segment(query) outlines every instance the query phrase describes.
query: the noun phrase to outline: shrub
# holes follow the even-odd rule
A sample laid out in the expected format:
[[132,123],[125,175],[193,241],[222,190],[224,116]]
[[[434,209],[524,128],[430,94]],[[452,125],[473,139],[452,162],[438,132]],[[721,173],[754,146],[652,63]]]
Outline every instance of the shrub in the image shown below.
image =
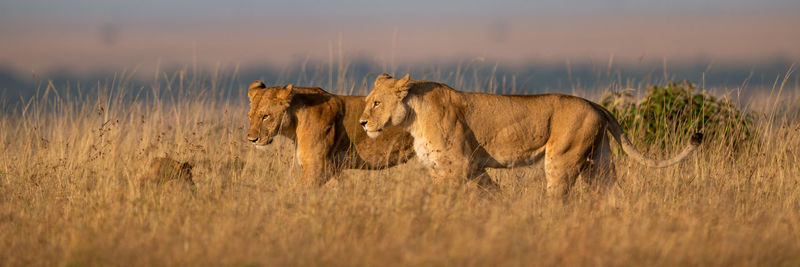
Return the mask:
[[704,134],[704,143],[715,142],[739,150],[745,146],[752,145],[757,138],[757,134],[753,122],[753,114],[740,111],[735,104],[726,98],[718,98],[710,95],[704,91],[696,93],[696,86],[688,81],[670,82],[664,87],[654,86],[648,88],[646,97],[637,103],[630,101],[631,96],[630,92],[613,92],[608,94],[602,99],[601,104],[615,115],[624,129],[629,133],[643,140],[648,146],[669,147],[676,140],[688,140],[689,136],[695,132],[700,132]]

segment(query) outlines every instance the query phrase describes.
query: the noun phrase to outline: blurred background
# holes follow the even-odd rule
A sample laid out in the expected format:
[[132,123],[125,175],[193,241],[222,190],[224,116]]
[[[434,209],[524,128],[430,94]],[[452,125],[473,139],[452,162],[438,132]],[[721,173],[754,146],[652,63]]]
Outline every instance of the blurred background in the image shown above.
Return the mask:
[[800,0],[780,0],[634,1],[630,0],[526,1],[519,0],[469,1],[446,0],[442,1],[257,1],[251,0],[213,1],[207,0],[133,1],[79,0],[72,1],[4,0],[0,6],[0,89],[7,102],[25,97],[51,82],[57,86],[95,83],[110,79],[123,79],[140,84],[162,83],[177,73],[198,76],[226,75],[233,78],[233,88],[254,79],[265,79],[269,83],[292,82],[342,91],[336,80],[343,77],[359,79],[385,71],[400,75],[410,71],[414,77],[451,77],[447,73],[474,72],[514,81],[514,90],[529,93],[573,90],[577,87],[600,87],[616,84],[621,86],[634,80],[649,83],[687,79],[704,86],[733,87],[769,87],[785,74],[800,57]]

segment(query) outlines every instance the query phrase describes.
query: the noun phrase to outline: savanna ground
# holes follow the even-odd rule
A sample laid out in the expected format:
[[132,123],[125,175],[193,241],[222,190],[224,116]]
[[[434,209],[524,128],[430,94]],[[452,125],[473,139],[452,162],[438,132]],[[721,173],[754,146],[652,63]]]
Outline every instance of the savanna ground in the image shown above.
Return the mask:
[[[708,88],[717,95],[731,95],[741,108],[755,112],[759,135],[755,145],[736,150],[709,139],[696,154],[678,165],[662,169],[646,168],[615,152],[619,180],[610,193],[598,194],[579,182],[567,201],[555,203],[545,197],[543,173],[538,167],[490,171],[503,187],[501,192],[492,196],[467,188],[436,188],[416,162],[380,171],[345,171],[336,182],[312,191],[294,186],[300,172],[290,141],[279,137],[268,151],[255,150],[245,139],[248,107],[243,85],[238,83],[170,82],[176,88],[126,88],[124,83],[99,83],[95,94],[78,96],[64,88],[42,86],[40,95],[0,117],[0,264],[5,265],[342,265],[352,266],[401,265],[500,265],[504,266],[599,265],[800,265],[800,86],[777,81],[773,88]],[[194,163],[196,193],[172,188],[140,187],[137,182],[150,157],[167,156]],[[669,140],[673,146],[649,149],[641,145],[641,135],[636,128],[628,130],[634,143],[651,156],[662,158],[675,152],[689,140]],[[365,92],[362,79],[336,83],[337,93]],[[578,88],[572,92],[597,101],[603,90],[624,88],[618,85],[605,88]],[[225,86],[242,92],[222,101],[218,92]],[[493,88],[504,86],[490,80],[478,83]],[[465,90],[487,91],[477,86]],[[437,80],[436,74],[421,78]],[[736,96],[747,91],[747,98]]]

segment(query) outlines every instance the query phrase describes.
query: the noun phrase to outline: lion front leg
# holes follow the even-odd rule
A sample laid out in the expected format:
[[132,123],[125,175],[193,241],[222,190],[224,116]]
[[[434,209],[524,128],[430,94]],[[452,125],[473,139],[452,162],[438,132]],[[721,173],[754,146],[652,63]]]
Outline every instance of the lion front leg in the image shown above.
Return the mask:
[[299,183],[309,187],[318,187],[324,185],[334,173],[332,160],[330,157],[330,152],[333,148],[335,133],[335,127],[327,127],[323,129],[319,129],[318,125],[306,121],[299,123],[297,130],[297,155],[303,167],[303,173]]
[[467,160],[455,159],[451,157],[439,157],[435,159],[433,164],[429,168],[429,172],[435,185],[448,185],[453,186],[463,184],[470,173]]
[[462,184],[466,181],[465,176],[466,171],[456,169],[444,168],[436,168],[429,171],[434,185],[450,186],[454,186]]
[[298,150],[297,157],[298,155],[302,168],[302,174],[299,183],[304,186],[309,187],[318,187],[324,185],[334,174],[330,160],[325,157],[326,153],[313,150],[303,149],[305,150]]
[[466,185],[484,190],[494,191],[499,189],[499,185],[493,181],[484,168],[482,168],[467,160],[452,160],[441,160],[437,162],[436,167],[430,169],[430,171],[434,184],[440,185],[457,186]]
[[304,186],[309,187],[318,187],[323,185],[333,176],[333,172],[327,163],[323,160],[316,160],[312,161],[303,161],[302,174],[299,182]]

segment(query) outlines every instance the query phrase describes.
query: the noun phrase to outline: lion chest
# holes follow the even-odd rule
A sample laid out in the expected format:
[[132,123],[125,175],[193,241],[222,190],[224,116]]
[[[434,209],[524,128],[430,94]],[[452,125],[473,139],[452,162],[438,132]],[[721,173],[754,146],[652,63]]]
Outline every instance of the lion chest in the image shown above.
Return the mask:
[[413,145],[414,145],[414,150],[418,159],[425,167],[434,168],[438,167],[437,161],[439,157],[440,152],[434,148],[433,148],[431,143],[426,138],[422,137],[417,138],[415,137]]
[[441,143],[436,141],[442,139],[438,136],[434,136],[430,138],[429,134],[438,135],[438,133],[426,133],[426,129],[422,125],[416,124],[411,124],[411,126],[406,128],[406,129],[414,139],[413,144],[414,151],[419,162],[426,167],[434,169],[442,167],[443,163],[442,161],[445,157],[445,152]]

